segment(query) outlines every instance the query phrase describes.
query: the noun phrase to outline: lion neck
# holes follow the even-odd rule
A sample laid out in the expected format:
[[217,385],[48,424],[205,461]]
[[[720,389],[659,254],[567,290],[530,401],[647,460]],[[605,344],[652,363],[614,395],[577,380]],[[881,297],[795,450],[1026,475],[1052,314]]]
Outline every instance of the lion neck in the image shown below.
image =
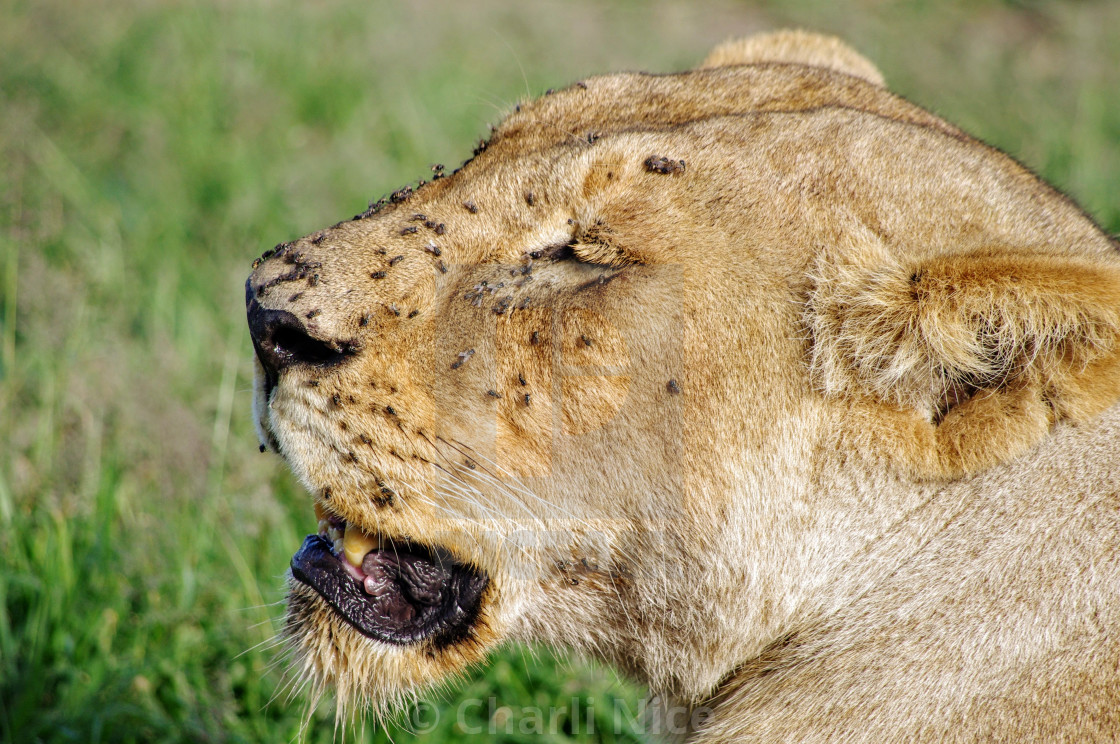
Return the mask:
[[[1025,518],[1120,493],[1120,453],[1114,445],[1120,433],[1120,407],[1117,403],[1092,422],[1080,425],[1060,423],[1029,453],[967,477],[948,481],[917,479],[902,473],[882,458],[845,450],[829,437],[821,437],[809,487],[800,492],[796,511],[786,507],[784,518],[808,526],[798,537],[779,547],[766,563],[798,568],[773,585],[775,596],[753,598],[771,606],[791,608],[765,625],[749,641],[751,651],[721,683],[720,688],[771,667],[800,634],[819,634],[822,628],[838,629],[838,619],[867,611],[890,611],[890,607],[864,607],[888,580],[893,588],[913,565],[929,566],[940,561],[946,532],[975,531],[974,542],[998,549],[1002,540],[1012,552],[1014,541],[1030,538],[990,528],[1015,510]],[[951,583],[957,567],[946,567],[946,581]],[[807,521],[803,515],[811,509],[815,514]],[[913,587],[917,594],[929,589]]]

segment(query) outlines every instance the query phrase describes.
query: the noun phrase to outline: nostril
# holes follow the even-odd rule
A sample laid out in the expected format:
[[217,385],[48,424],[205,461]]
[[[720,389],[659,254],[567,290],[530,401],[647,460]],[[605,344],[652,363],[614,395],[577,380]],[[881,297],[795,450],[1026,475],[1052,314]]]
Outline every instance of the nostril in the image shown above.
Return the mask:
[[340,360],[347,352],[342,348],[333,346],[310,336],[300,327],[285,324],[276,328],[271,337],[271,341],[275,354],[285,359],[290,363],[303,363],[320,365],[333,363]]
[[249,328],[256,353],[269,378],[269,387],[274,385],[279,373],[286,368],[299,364],[323,366],[339,363],[356,350],[351,342],[330,342],[312,337],[300,319],[288,311],[263,308],[255,299],[250,299],[247,310]]

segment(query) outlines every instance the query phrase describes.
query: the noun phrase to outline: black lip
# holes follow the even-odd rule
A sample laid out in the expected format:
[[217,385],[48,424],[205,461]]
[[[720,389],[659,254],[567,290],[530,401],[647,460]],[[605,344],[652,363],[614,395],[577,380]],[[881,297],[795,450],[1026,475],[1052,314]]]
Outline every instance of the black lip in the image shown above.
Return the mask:
[[[376,598],[366,593],[361,583],[353,578],[332,551],[330,543],[320,535],[309,535],[291,560],[292,576],[314,589],[335,611],[360,632],[375,640],[398,645],[412,644],[427,640],[437,647],[450,645],[466,638],[478,616],[484,592],[489,583],[488,577],[463,564],[455,562],[445,552],[412,545],[395,549],[387,563],[399,568],[391,569],[390,587],[384,596]],[[416,573],[425,575],[424,585],[416,585]],[[389,558],[389,551],[377,551]]]

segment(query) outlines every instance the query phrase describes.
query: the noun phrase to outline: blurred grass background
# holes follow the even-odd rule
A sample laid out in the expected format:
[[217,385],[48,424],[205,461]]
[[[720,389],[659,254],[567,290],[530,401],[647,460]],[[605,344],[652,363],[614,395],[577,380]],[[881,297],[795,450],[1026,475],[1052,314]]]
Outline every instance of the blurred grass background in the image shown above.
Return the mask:
[[[287,701],[267,643],[277,628],[286,563],[314,522],[309,501],[275,457],[258,455],[250,421],[251,353],[244,322],[242,284],[252,259],[265,248],[360,212],[369,200],[427,174],[430,162],[459,163],[481,133],[520,98],[610,69],[676,70],[695,64],[713,44],[732,36],[791,24],[841,34],[880,65],[893,88],[1012,153],[1078,199],[1113,234],[1120,228],[1120,2],[883,2],[676,0],[648,2],[475,0],[471,3],[237,0],[0,0],[0,740],[7,742],[291,741],[300,735],[307,701]],[[441,719],[428,736],[433,741],[472,740],[455,719],[461,700],[492,698],[514,712],[471,707],[467,723],[513,729],[506,741],[540,740],[518,734],[517,706],[593,708],[597,729],[574,738],[611,741],[614,700],[635,712],[644,692],[607,669],[547,653],[508,649],[458,687],[431,698]],[[329,706],[321,706],[301,733],[306,741],[331,742],[337,736]],[[349,741],[409,741],[406,725],[351,730]],[[588,728],[561,716],[555,742]],[[413,722],[427,729],[434,716],[429,708]]]

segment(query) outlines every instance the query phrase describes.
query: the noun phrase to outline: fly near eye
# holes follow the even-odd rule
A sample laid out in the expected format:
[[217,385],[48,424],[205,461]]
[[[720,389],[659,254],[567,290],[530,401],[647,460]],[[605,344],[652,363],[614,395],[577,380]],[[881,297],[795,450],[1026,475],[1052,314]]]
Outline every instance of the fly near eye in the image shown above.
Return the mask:
[[534,260],[560,261],[577,259],[577,257],[572,250],[572,243],[563,243],[554,245],[544,248],[528,252],[528,256]]

